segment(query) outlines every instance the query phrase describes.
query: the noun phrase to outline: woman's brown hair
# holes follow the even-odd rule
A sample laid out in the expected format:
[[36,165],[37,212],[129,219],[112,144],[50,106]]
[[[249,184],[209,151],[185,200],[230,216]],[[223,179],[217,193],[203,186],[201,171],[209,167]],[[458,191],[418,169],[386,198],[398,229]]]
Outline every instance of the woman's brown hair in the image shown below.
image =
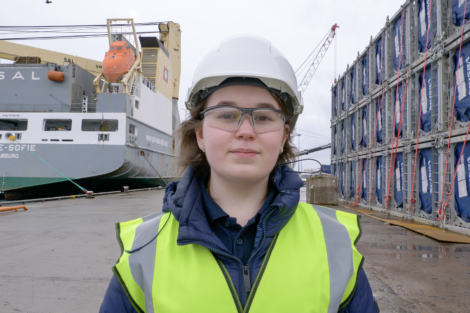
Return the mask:
[[[201,177],[208,177],[210,174],[210,167],[203,151],[201,151],[197,143],[196,133],[195,129],[202,127],[202,122],[200,114],[206,107],[207,101],[208,98],[204,98],[195,108],[190,111],[190,118],[182,123],[181,124],[175,133],[176,137],[176,142],[179,143],[179,151],[180,155],[178,164],[183,172],[188,166],[192,166],[197,174]],[[274,169],[281,166],[286,163],[294,161],[297,150],[293,142],[292,135],[292,130],[289,130],[288,136],[283,148],[283,152],[279,156]],[[269,91],[270,93],[277,102],[284,113],[288,116],[286,107],[282,100],[273,92]]]

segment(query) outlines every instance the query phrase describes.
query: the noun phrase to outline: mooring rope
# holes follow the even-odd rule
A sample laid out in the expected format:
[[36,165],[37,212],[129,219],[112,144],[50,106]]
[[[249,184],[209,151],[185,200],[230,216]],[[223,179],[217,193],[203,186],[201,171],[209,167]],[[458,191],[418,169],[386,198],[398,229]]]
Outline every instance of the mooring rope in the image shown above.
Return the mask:
[[8,140],[13,141],[20,145],[22,147],[23,147],[34,156],[47,165],[62,176],[68,180],[73,184],[83,191],[83,192],[87,194],[89,193],[88,190],[87,190],[66,176],[62,173],[47,162],[40,157],[25,146],[19,142],[18,142],[14,136],[10,136]]

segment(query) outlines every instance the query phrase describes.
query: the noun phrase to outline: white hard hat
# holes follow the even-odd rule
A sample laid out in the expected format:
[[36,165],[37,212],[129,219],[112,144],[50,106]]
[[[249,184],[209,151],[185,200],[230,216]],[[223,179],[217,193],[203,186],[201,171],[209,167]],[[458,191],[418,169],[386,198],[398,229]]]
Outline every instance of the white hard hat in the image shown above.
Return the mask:
[[303,106],[294,71],[286,57],[267,40],[263,38],[252,36],[243,36],[227,39],[205,56],[199,64],[194,74],[192,85],[189,89],[186,101],[186,108],[191,110],[203,99],[218,88],[234,84],[241,85],[253,85],[263,87],[276,93],[285,102],[288,112],[290,125],[292,130],[298,115],[302,112]]

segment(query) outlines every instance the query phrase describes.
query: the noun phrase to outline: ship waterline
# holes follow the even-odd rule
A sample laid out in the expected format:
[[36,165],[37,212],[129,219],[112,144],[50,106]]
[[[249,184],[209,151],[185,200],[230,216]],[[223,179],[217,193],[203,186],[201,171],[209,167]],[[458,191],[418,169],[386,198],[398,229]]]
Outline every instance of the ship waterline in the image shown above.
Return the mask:
[[[122,189],[123,183],[132,188],[162,186],[167,182],[178,178],[177,157],[172,153],[175,142],[171,136],[129,117],[124,113],[29,113],[1,114],[3,121],[14,118],[27,123],[27,130],[0,131],[0,190],[4,191],[7,198],[15,198],[74,193],[81,192],[78,188],[68,181],[64,176],[75,181],[84,181],[83,189],[106,191]],[[61,121],[67,130],[47,130],[48,121]],[[10,141],[10,136],[16,137],[14,141]],[[56,123],[55,128],[61,128]]]

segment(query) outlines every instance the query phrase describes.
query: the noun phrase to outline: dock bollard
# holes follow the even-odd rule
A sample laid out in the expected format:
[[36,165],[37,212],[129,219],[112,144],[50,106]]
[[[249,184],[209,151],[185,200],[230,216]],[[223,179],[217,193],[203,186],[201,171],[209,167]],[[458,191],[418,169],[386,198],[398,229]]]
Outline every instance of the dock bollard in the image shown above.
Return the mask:
[[87,194],[86,198],[89,199],[93,199],[94,198],[93,195],[93,191],[88,191],[86,192]]
[[125,190],[122,192],[127,193],[129,192],[129,186],[123,186],[123,190]]

